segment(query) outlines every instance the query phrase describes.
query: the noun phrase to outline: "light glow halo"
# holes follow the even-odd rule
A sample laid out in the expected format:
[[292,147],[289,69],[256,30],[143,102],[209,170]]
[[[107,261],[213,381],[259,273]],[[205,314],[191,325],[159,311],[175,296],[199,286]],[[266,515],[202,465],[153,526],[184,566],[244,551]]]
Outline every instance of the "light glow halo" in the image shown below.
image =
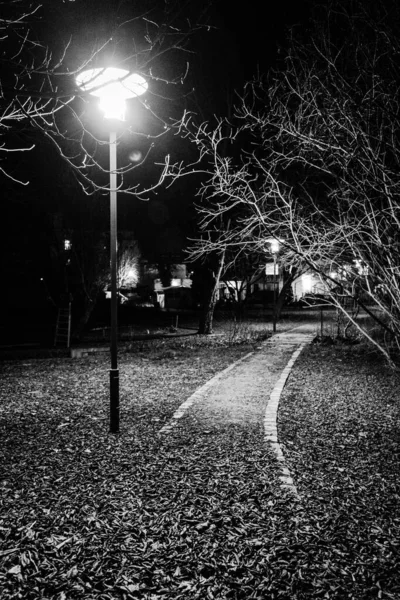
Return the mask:
[[104,97],[113,98],[127,99],[139,96],[146,92],[148,88],[148,83],[142,76],[136,73],[131,73],[127,70],[118,68],[109,67],[105,68],[99,68],[86,70],[78,74],[76,78],[76,83],[83,91],[87,91],[92,95],[102,98]]

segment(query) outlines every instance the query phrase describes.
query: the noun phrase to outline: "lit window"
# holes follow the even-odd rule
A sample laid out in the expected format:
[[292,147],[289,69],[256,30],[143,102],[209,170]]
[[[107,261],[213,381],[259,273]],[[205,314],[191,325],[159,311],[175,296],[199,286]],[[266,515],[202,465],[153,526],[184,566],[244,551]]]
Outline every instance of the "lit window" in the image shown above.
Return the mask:
[[306,293],[311,291],[313,286],[313,280],[311,275],[303,275],[303,292]]

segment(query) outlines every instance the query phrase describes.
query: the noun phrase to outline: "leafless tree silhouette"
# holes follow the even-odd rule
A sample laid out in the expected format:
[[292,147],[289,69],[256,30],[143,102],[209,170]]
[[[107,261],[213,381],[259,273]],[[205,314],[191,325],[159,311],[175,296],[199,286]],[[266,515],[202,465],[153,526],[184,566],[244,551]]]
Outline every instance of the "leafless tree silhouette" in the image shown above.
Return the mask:
[[[139,186],[130,173],[143,164],[160,136],[166,135],[170,128],[169,113],[174,105],[168,101],[189,92],[183,86],[189,65],[189,43],[191,36],[205,25],[208,1],[198,10],[190,0],[184,2],[174,1],[166,3],[142,1],[129,4],[123,1],[111,3],[109,8],[111,17],[107,26],[90,41],[92,45],[83,59],[78,40],[64,28],[60,39],[50,39],[47,32],[51,18],[50,10],[61,10],[63,3],[40,3],[34,0],[9,0],[0,2],[0,133],[2,137],[0,148],[0,174],[25,186],[28,182],[20,171],[16,153],[28,152],[43,138],[49,140],[73,171],[87,194],[107,189],[108,181],[105,176],[109,168],[102,152],[108,141],[91,126],[89,114],[93,109],[87,105],[94,101],[79,89],[75,82],[76,74],[87,68],[108,66],[112,62],[113,66],[136,72],[144,76],[149,84],[149,90],[144,99],[135,99],[146,113],[150,126],[146,133],[127,122],[125,130],[148,141],[145,145],[145,150],[119,166],[119,185],[125,192],[145,197],[148,191]],[[164,165],[160,165],[156,179],[149,187],[153,187],[163,180],[168,162],[167,156]]]
[[365,308],[392,343],[400,347],[400,171],[399,167],[400,47],[398,36],[400,13],[396,2],[388,1],[381,3],[333,0],[317,8],[307,33],[292,31],[285,60],[272,75],[248,83],[231,119],[197,125],[189,114],[179,128],[199,149],[198,164],[177,166],[175,177],[197,170],[205,177],[199,193],[198,211],[202,235],[193,243],[192,256],[198,259],[207,255],[229,254],[236,260],[243,255],[261,255],[266,249],[268,239],[281,239],[280,262],[292,276],[308,269],[319,276],[336,307],[390,359],[390,352],[385,342],[371,337],[354,318],[352,307],[354,303]]

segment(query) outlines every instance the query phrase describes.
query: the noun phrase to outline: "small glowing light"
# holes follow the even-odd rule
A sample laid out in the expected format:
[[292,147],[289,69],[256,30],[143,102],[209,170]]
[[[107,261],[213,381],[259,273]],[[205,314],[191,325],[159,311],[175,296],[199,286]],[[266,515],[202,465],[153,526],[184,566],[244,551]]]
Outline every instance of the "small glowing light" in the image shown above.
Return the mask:
[[129,160],[132,162],[136,163],[141,161],[142,159],[142,153],[136,149],[129,154]]
[[72,248],[72,244],[70,240],[66,239],[64,241],[64,249],[66,250],[70,250]]
[[363,262],[359,259],[355,259],[354,261],[355,267],[359,275],[367,275],[368,273],[368,267],[362,263]]
[[329,274],[331,278],[335,279],[337,277],[337,273],[335,271],[331,271],[333,272],[329,272],[331,273]]
[[270,237],[272,238],[268,238],[265,240],[268,245],[269,243],[269,246],[265,248],[265,250],[271,252],[272,254],[276,254],[279,252],[281,243],[283,240],[279,238],[274,238]]
[[271,240],[271,252],[274,254],[279,252],[280,244],[278,240],[274,239],[275,240]]

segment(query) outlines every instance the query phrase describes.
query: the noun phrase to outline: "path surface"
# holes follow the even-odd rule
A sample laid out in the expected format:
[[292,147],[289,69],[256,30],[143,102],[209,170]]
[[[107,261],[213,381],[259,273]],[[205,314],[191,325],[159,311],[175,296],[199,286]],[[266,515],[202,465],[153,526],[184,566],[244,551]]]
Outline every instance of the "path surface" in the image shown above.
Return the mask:
[[275,457],[280,463],[282,485],[286,486],[296,495],[298,494],[284,462],[284,458],[277,438],[276,425],[279,397],[294,362],[304,346],[312,340],[315,334],[315,323],[302,325],[286,332],[276,334],[259,346],[258,350],[247,355],[211,379],[182,404],[159,433],[165,435],[185,429],[190,422],[189,430],[197,429],[199,433],[217,434],[222,429],[234,426],[240,429],[259,429],[263,423],[265,441],[275,453]]

